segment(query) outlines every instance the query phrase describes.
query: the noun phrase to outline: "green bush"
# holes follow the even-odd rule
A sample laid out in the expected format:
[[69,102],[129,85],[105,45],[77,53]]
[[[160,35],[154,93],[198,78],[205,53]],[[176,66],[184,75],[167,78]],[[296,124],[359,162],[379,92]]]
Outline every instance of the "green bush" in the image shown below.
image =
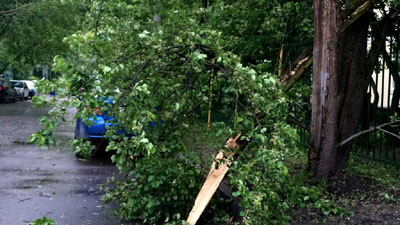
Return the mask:
[[122,181],[113,180],[116,185],[115,189],[110,190],[102,197],[106,202],[113,201],[117,201],[120,205],[118,212],[122,218],[130,220],[137,219],[141,220],[146,224],[157,224],[185,219],[186,213],[190,209],[199,190],[203,182],[203,174],[198,165],[196,167],[197,159],[189,157],[184,159],[179,157],[167,158],[163,158],[159,155],[154,157],[141,159],[135,165],[135,167],[126,178]]

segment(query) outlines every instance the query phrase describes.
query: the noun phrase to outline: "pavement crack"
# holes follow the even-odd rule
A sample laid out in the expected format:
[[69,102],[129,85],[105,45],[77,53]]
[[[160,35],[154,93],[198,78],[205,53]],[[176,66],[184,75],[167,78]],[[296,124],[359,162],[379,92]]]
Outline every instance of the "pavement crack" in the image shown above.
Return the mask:
[[29,200],[33,199],[31,196],[30,198],[20,199],[19,199],[18,203],[19,203]]

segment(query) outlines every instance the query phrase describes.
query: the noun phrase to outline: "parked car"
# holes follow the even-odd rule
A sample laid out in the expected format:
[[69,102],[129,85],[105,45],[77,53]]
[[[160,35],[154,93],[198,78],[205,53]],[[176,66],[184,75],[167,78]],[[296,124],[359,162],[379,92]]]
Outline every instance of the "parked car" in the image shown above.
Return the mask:
[[[107,127],[113,127],[116,122],[116,117],[110,117],[101,112],[97,112],[97,115],[92,117],[87,120],[91,126],[86,125],[84,121],[80,118],[76,119],[75,132],[75,136],[74,134],[75,139],[80,138],[86,141],[93,141],[97,142],[103,139],[107,131]],[[128,137],[132,137],[134,135],[132,131],[128,133],[125,129],[121,128],[121,129],[117,131],[117,134],[123,134]],[[152,132],[155,126],[157,126],[155,122],[151,122],[145,127]],[[165,123],[162,120],[159,124],[161,125]],[[145,126],[145,124],[142,125]]]
[[76,119],[75,134],[75,138],[81,138],[84,140],[93,140],[91,141],[103,139],[103,136],[106,134],[107,130],[107,126],[111,127],[113,118],[110,118],[105,115],[101,115],[99,114],[88,119],[88,121],[91,125],[89,126],[85,124],[81,118]]
[[31,98],[36,95],[35,90],[35,83],[33,81],[29,80],[21,80],[23,81],[27,84],[29,91],[29,97]]
[[[117,118],[113,117],[110,117],[104,113],[98,110],[98,108],[95,108],[94,111],[95,116],[93,116],[86,121],[86,122],[91,124],[90,126],[86,125],[86,124],[81,118],[77,118],[75,128],[75,138],[81,138],[84,140],[89,140],[94,141],[103,139],[103,138],[107,131],[107,127],[111,127],[113,126],[112,122]],[[105,100],[101,100],[105,98],[100,98],[100,100],[104,101],[107,103],[111,104],[113,100],[111,96]]]
[[8,80],[0,78],[0,101],[3,102],[8,102],[10,101],[15,102],[17,98],[17,93],[15,89],[11,87],[13,86],[11,84]]
[[17,92],[17,98],[20,100],[24,99],[27,100],[29,96],[29,89],[26,83],[27,82],[22,81],[12,80],[12,86]]
[[[107,127],[113,127],[116,122],[117,118],[108,116],[107,114],[95,108],[94,111],[95,116],[93,116],[87,120],[87,123],[91,124],[90,126],[86,125],[86,124],[81,118],[77,118],[75,128],[75,138],[82,138],[83,140],[96,141],[103,139],[107,131]],[[129,137],[133,136],[133,132],[128,132],[122,128],[116,132],[119,134],[123,134]],[[148,126],[151,132],[156,125],[157,124],[151,121]],[[114,98],[110,97],[103,101],[107,103],[112,104]],[[124,108],[120,106],[120,110],[124,110]],[[161,124],[165,123],[162,120],[160,123]]]

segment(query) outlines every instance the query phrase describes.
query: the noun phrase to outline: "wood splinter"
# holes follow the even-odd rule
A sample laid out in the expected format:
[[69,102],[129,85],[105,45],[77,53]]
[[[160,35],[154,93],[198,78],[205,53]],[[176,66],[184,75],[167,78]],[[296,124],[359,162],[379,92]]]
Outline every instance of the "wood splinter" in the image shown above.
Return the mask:
[[[229,154],[225,157],[223,151],[219,151],[215,158],[216,159],[212,164],[210,171],[207,178],[202,187],[195,201],[195,203],[188,217],[186,222],[190,225],[195,225],[201,215],[206,207],[219,186],[228,170],[231,163],[230,159],[233,155],[233,152],[231,150],[237,147],[240,147],[237,142],[241,136],[240,132],[236,137],[232,138],[232,137],[227,140],[225,147],[229,150]],[[216,161],[219,161],[218,168],[216,166]]]

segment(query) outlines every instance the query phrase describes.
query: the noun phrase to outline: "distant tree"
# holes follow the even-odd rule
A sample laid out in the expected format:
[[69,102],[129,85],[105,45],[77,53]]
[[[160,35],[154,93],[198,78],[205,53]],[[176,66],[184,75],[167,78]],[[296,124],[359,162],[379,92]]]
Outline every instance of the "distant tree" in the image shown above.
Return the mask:
[[10,0],[0,2],[0,31],[0,65],[0,73],[8,67],[11,66],[13,70],[25,75],[24,72],[31,70],[38,65],[51,65],[54,55],[66,55],[69,50],[68,46],[63,42],[63,38],[80,29],[82,23],[85,15],[85,6],[83,2],[77,1],[39,0],[28,0],[15,2]]

